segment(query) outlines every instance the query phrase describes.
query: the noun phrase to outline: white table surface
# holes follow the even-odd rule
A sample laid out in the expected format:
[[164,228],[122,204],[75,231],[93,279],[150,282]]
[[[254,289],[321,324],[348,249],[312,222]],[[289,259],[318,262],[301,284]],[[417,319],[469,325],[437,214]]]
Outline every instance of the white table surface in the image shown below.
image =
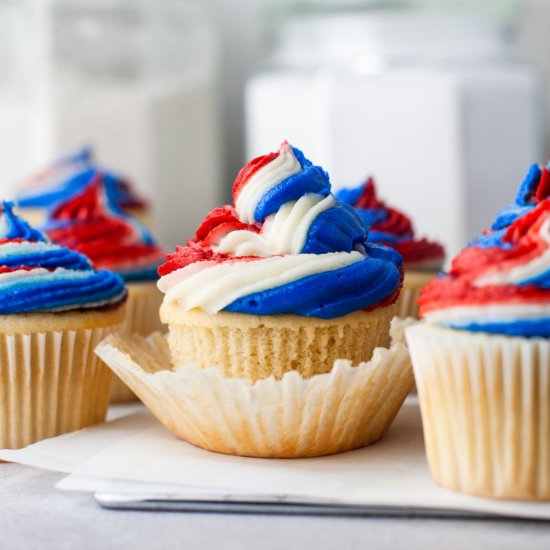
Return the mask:
[[216,548],[243,550],[285,549],[302,548],[308,550],[369,548],[369,550],[406,548],[441,549],[453,548],[497,550],[550,549],[550,523],[500,520],[496,521],[448,519],[390,518],[385,517],[345,518],[219,514],[130,512],[102,510],[95,502],[91,494],[60,491],[52,486],[65,475],[14,464],[0,463],[0,547],[12,550],[26,549],[41,550],[128,548],[132,550],[162,548],[211,550]]

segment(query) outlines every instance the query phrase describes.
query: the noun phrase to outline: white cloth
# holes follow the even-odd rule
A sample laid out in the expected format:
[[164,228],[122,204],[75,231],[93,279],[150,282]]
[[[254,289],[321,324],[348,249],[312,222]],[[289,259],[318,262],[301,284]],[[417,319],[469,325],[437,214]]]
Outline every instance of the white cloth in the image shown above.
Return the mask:
[[339,455],[318,458],[285,460],[244,458],[211,453],[192,446],[174,437],[144,409],[104,424],[34,444],[23,450],[0,450],[0,458],[42,468],[70,473],[58,486],[65,489],[124,492],[130,494],[180,494],[184,497],[238,498],[247,495],[265,499],[392,507],[406,513],[410,508],[492,514],[513,517],[550,519],[550,504],[507,502],[470,497],[439,488],[432,480],[425,460],[418,406],[414,400],[408,400],[385,438],[373,446]]

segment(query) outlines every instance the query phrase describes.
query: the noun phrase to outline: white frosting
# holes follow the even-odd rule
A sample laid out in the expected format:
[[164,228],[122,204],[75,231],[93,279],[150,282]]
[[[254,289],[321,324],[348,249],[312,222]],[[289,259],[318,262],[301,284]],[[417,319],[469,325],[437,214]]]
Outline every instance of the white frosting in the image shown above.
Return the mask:
[[[17,280],[39,276],[43,276],[51,274],[69,273],[65,268],[58,268],[53,271],[39,267],[37,267],[30,270],[26,270],[20,269],[13,271],[4,273],[0,273],[0,283],[8,282],[13,280]],[[81,272],[88,276],[89,276],[89,272]]]
[[61,249],[58,245],[46,242],[38,242],[23,241],[19,242],[8,242],[0,245],[0,258],[3,258],[15,255],[21,255],[46,252],[46,251],[57,250]]
[[281,286],[314,274],[337,270],[363,260],[364,256],[358,252],[335,252],[320,255],[314,254],[301,254],[269,257],[260,260],[222,263],[206,262],[195,263],[173,272],[161,278],[158,284],[159,289],[166,293],[165,303],[176,303],[184,310],[199,308],[209,313],[216,313],[243,296]]
[[216,252],[238,256],[254,256],[267,257],[280,254],[299,254],[303,248],[311,225],[317,216],[322,212],[334,206],[336,202],[332,195],[325,197],[315,194],[309,194],[302,197],[297,201],[292,201],[285,204],[273,215],[267,218],[260,234],[247,230],[233,231],[221,239],[218,245],[212,247]]
[[523,283],[539,275],[542,275],[550,270],[550,215],[543,223],[538,234],[547,246],[545,251],[529,262],[516,266],[506,270],[501,270],[496,265],[495,270],[481,277],[474,281],[474,285],[480,287],[491,285],[511,285]]
[[481,322],[485,324],[492,323],[512,322],[520,320],[538,319],[550,317],[550,301],[546,304],[513,304],[474,306],[458,306],[429,312],[424,314],[424,318],[429,322],[437,324],[458,324],[477,323]]
[[278,156],[272,161],[261,168],[248,179],[246,184],[241,190],[237,198],[235,205],[239,219],[244,223],[254,223],[254,213],[261,198],[269,189],[285,179],[301,171],[301,166],[292,149],[288,143],[284,143],[281,147]]

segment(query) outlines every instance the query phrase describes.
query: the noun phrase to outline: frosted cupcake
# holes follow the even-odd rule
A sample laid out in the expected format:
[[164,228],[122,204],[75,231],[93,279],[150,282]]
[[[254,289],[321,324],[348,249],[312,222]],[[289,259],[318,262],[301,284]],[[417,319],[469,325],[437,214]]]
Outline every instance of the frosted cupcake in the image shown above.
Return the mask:
[[21,184],[21,190],[16,199],[18,211],[32,224],[38,226],[44,223],[48,210],[58,202],[65,200],[72,195],[80,191],[93,179],[97,172],[103,173],[104,183],[110,203],[117,209],[134,217],[149,227],[152,223],[150,208],[146,201],[138,195],[133,186],[128,180],[113,172],[100,168],[94,160],[92,150],[87,147],[74,154],[60,159],[44,170]]
[[[158,312],[163,296],[156,286],[158,266],[165,260],[164,250],[155,243],[150,233],[143,225],[113,208],[108,198],[103,175],[98,173],[92,182],[66,199],[57,203],[49,213],[44,230],[54,242],[85,254],[98,269],[106,269],[116,272],[125,280],[128,289],[127,314],[127,331],[146,335],[161,328]],[[133,394],[116,379],[112,388],[112,397],[114,401],[133,399]]]
[[422,291],[420,300],[421,314],[428,322],[407,331],[422,413],[428,461],[435,480],[444,487],[471,494],[496,498],[542,500],[550,500],[550,198],[550,172],[538,168],[522,185],[515,205],[499,215],[494,229],[472,243],[455,258],[449,273],[433,281]]
[[[169,328],[169,353],[159,342],[150,345],[165,359],[155,364],[147,347],[111,340],[99,349],[100,356],[125,379],[162,421],[180,437],[210,450],[250,456],[312,456],[348,450],[376,441],[388,428],[413,383],[405,349],[402,343],[389,350],[389,330],[402,280],[401,257],[390,248],[368,243],[368,229],[354,209],[333,199],[327,174],[285,142],[279,151],[253,160],[239,173],[233,188],[234,204],[211,211],[186,247],[178,247],[159,271],[159,288],[166,294],[159,314]],[[168,359],[174,371],[155,372]]]
[[108,368],[95,357],[92,351],[99,341],[123,324],[126,293],[123,280],[111,271],[96,271],[85,256],[49,242],[44,235],[13,214],[12,203],[3,202],[0,216],[0,448],[19,448],[39,440],[84,427],[104,420],[108,404],[111,374]]
[[403,256],[405,275],[403,288],[399,302],[399,316],[404,317],[418,317],[417,299],[420,291],[441,269],[445,259],[445,254],[443,246],[437,242],[416,236],[410,218],[398,210],[388,206],[377,197],[374,180],[370,177],[365,183],[353,189],[344,189],[336,193],[336,198],[354,207],[370,227],[369,242],[377,242],[393,248]]

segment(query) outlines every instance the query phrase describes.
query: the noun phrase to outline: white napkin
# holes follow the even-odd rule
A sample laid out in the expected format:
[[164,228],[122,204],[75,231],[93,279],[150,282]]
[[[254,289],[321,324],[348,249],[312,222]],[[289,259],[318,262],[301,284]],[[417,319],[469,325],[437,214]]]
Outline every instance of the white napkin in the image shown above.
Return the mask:
[[59,483],[60,488],[133,494],[178,495],[185,497],[253,495],[278,502],[282,500],[395,507],[402,510],[419,509],[481,513],[550,520],[550,504],[542,504],[492,500],[470,497],[439,488],[432,480],[425,459],[418,406],[414,398],[406,403],[385,438],[371,447],[333,456],[304,459],[260,459],[229,456],[208,452],[192,446],[174,437],[145,409],[97,426],[34,444],[24,449],[0,451],[0,459],[73,474]]

